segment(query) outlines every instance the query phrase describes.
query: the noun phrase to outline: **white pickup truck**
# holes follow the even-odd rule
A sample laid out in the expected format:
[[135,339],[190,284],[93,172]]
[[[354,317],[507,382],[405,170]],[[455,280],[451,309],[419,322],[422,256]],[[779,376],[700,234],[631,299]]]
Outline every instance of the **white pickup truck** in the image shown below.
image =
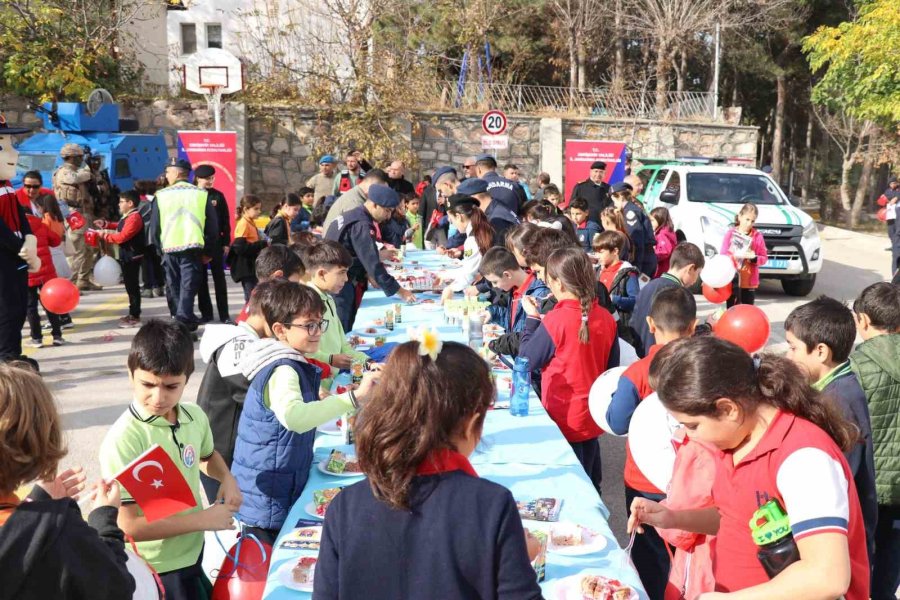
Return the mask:
[[719,253],[725,233],[743,204],[750,202],[758,206],[759,214],[755,228],[764,236],[769,261],[760,269],[760,278],[780,279],[784,292],[792,296],[806,296],[811,292],[823,263],[822,248],[815,220],[790,203],[778,185],[765,173],[759,170],[737,167],[701,166],[672,163],[642,167],[636,174],[644,181],[643,203],[648,211],[657,206],[664,206],[669,209],[679,241],[684,240],[697,244],[708,258]]

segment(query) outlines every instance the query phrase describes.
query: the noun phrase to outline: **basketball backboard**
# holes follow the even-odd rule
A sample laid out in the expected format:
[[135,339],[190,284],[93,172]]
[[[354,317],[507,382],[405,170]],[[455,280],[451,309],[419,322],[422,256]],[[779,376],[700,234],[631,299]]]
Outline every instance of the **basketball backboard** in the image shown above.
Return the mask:
[[230,94],[240,91],[243,87],[243,72],[242,65],[239,59],[229,52],[222,49],[212,48],[199,51],[186,58],[182,66],[183,85],[186,90],[200,94],[208,94],[211,88],[215,88],[222,94]]

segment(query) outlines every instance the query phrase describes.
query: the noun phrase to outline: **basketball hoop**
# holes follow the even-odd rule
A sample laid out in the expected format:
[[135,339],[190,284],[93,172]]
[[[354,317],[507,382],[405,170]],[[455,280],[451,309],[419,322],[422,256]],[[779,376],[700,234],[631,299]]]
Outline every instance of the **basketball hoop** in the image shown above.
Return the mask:
[[217,83],[203,83],[199,86],[203,91],[203,95],[205,96],[208,108],[214,114],[215,128],[216,132],[220,130],[221,97],[223,86]]
[[185,60],[182,69],[183,86],[187,90],[204,96],[207,102],[208,107],[214,118],[216,131],[220,131],[221,117],[221,102],[223,94],[232,94],[240,91],[243,87],[243,68],[241,62],[233,54],[221,49],[207,49],[195,53]]

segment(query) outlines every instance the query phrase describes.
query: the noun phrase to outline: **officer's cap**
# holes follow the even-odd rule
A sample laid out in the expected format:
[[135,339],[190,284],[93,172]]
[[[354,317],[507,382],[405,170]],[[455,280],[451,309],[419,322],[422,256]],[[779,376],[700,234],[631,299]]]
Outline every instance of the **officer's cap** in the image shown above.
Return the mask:
[[171,157],[167,163],[166,167],[172,167],[181,169],[187,171],[191,171],[191,165],[189,161],[185,159],[177,157]]
[[468,207],[472,208],[480,206],[478,200],[466,194],[457,193],[450,196],[448,203],[448,209],[452,211],[456,209]]
[[436,169],[434,172],[432,179],[432,184],[436,186],[439,182],[442,177],[448,174],[453,174],[455,177],[457,173],[453,167],[448,166],[444,166]]
[[374,184],[369,187],[368,194],[368,199],[377,205],[387,208],[394,208],[398,206],[400,201],[399,195],[392,189],[386,185],[378,184]]
[[605,170],[607,166],[605,162],[601,161],[595,161],[591,164],[590,169],[601,169]]
[[465,180],[458,187],[457,192],[464,195],[471,196],[475,194],[484,193],[488,192],[487,182],[479,178],[472,177]]
[[209,178],[213,176],[216,172],[214,167],[207,164],[197,166],[194,172],[197,178]]
[[630,193],[633,189],[631,185],[624,182],[619,182],[611,186],[611,193],[620,193],[626,191]]

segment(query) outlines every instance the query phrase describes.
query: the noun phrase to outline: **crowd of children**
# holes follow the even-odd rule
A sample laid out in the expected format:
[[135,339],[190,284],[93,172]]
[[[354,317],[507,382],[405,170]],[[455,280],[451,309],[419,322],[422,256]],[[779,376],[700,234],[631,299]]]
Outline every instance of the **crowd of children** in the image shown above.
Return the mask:
[[[881,282],[864,289],[851,309],[825,296],[798,308],[785,320],[788,356],[751,356],[737,346],[699,331],[693,287],[705,262],[699,247],[677,240],[667,209],[643,210],[626,183],[613,185],[607,205],[599,208],[576,196],[562,209],[558,190],[545,185],[542,198],[510,209],[508,196],[482,184],[460,185],[452,169],[435,172],[438,202],[426,216],[424,198],[402,196],[386,184],[368,182],[361,200],[319,228],[326,212],[310,187],[285,197],[263,234],[256,225],[263,203],[251,194],[239,200],[228,261],[232,276],[244,289],[245,307],[236,323],[208,325],[199,344],[205,368],[196,405],[182,400],[194,366],[192,335],[179,323],[148,320],[135,335],[127,360],[131,402],[107,433],[98,456],[105,480],[95,485],[95,507],[86,526],[71,499],[85,487],[77,472],[56,473],[65,452],[53,400],[38,377],[16,366],[0,366],[0,566],[23,548],[43,550],[51,567],[29,563],[0,592],[0,598],[128,597],[135,585],[125,568],[124,538],[129,536],[173,600],[208,598],[209,582],[201,566],[204,532],[234,529],[237,520],[264,543],[272,544],[307,482],[317,427],[357,410],[357,455],[366,480],[345,488],[327,510],[315,580],[314,598],[403,598],[420,589],[440,590],[441,597],[541,598],[529,561],[534,553],[509,490],[479,478],[469,461],[496,393],[488,364],[468,346],[438,340],[428,333],[379,353],[356,351],[346,337],[369,284],[411,303],[416,298],[389,274],[383,262],[403,246],[433,247],[461,261],[444,279],[443,301],[457,294],[482,295],[492,302],[482,317],[505,330],[488,345],[493,352],[527,360],[536,393],[598,491],[601,485],[600,426],[591,415],[588,399],[593,383],[611,367],[625,366],[605,417],[611,433],[627,434],[637,407],[654,395],[679,423],[671,482],[662,490],[639,468],[628,442],[623,480],[629,529],[638,532],[630,555],[650,599],[700,598],[728,592],[748,598],[834,598],[886,600],[898,587],[900,495],[897,458],[900,405],[900,287]],[[125,489],[107,482],[155,443],[169,455],[193,492],[196,508],[151,523]],[[124,193],[117,225],[98,223],[104,240],[117,245],[129,299],[129,324],[141,321],[139,274],[145,245],[140,195]],[[739,212],[720,249],[739,263],[730,303],[752,303],[766,253],[761,235],[753,228],[758,210],[748,203]],[[774,576],[762,567],[751,530],[755,511],[773,499],[787,512],[798,560]],[[45,269],[33,274],[32,336],[41,329],[36,303],[40,286],[54,276],[51,249],[62,244],[56,212],[50,207],[29,219]],[[332,378],[358,362],[367,369],[359,385],[332,392]],[[39,481],[25,503],[12,492],[35,480]],[[48,314],[54,339],[62,340],[60,316]],[[101,593],[86,587],[102,573],[109,583]],[[638,358],[626,366],[622,349],[631,345]],[[64,528],[66,544],[53,542]]]

